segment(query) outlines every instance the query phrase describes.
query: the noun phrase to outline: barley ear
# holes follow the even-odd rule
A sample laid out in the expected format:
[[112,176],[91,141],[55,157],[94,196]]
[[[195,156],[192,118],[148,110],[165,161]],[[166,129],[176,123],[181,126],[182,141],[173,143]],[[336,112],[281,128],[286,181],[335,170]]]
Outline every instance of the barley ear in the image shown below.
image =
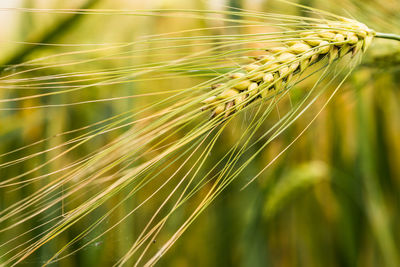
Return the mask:
[[[255,62],[244,66],[241,69],[247,73],[242,73],[236,72],[229,75],[230,81],[224,84],[225,89],[214,96],[203,101],[207,108],[202,109],[212,109],[213,116],[220,115],[226,118],[247,105],[254,102],[255,99],[265,99],[285,88],[286,86],[293,77],[305,71],[311,65],[327,57],[330,63],[349,54],[353,56],[366,51],[376,34],[373,30],[369,29],[366,25],[354,20],[344,18],[338,21],[331,22],[324,24],[310,25],[310,30],[299,32],[297,41],[291,41],[271,48],[265,49],[268,53],[254,58]],[[258,88],[257,93],[254,88]]]

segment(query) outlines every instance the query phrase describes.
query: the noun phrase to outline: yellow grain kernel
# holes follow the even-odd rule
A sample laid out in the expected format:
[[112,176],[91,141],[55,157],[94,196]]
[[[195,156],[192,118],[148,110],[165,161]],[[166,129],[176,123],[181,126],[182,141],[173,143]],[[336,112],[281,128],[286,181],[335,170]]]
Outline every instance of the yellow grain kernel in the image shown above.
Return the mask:
[[311,36],[309,37],[306,38],[308,39],[303,40],[307,43],[312,46],[317,46],[322,42],[322,38],[321,40],[320,38],[315,36],[316,37]]
[[218,98],[223,99],[227,99],[231,98],[235,96],[239,93],[239,91],[233,88],[228,88],[230,89],[227,89],[220,94],[219,93]]
[[216,96],[212,96],[202,101],[202,103],[209,104],[213,103],[213,101],[214,103],[217,97]]
[[330,43],[326,41],[322,41],[319,46],[319,48],[318,53],[320,54],[324,54],[328,53],[330,49],[330,45],[329,45]]
[[290,51],[296,54],[299,54],[304,53],[310,50],[311,49],[310,45],[307,44],[303,42],[297,42],[290,47]]
[[343,34],[339,33],[335,35],[335,42],[344,42],[345,39]]
[[213,112],[215,114],[213,115],[218,115],[225,111],[225,103],[220,103],[222,104],[217,105]]
[[282,63],[286,63],[292,61],[296,59],[296,56],[294,54],[290,53],[284,53],[280,55],[279,55],[277,59],[278,61],[278,62]]
[[272,83],[274,80],[274,76],[270,73],[266,73],[263,77],[263,81],[267,83]]

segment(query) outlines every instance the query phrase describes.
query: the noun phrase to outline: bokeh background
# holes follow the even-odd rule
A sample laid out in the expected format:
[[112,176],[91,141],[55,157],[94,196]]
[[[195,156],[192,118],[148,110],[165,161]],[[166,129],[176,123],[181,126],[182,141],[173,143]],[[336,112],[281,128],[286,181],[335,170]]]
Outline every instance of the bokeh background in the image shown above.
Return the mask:
[[[243,185],[286,147],[305,127],[327,101],[327,96],[323,95],[311,109],[273,142],[214,202],[196,221],[160,262],[160,266],[400,266],[400,43],[377,40],[366,54],[363,60],[309,129],[253,183],[241,191]],[[115,9],[120,10],[176,8],[209,9],[224,10],[228,6],[265,12],[275,12],[305,16],[310,15],[298,8],[275,1],[252,0],[212,1],[151,0],[147,1],[110,0],[66,1],[31,0],[9,1],[0,2],[0,57],[2,77],[13,72],[15,65],[41,57],[48,57],[42,64],[53,67],[33,71],[17,76],[27,85],[36,78],[57,74],[93,70],[93,75],[84,80],[74,75],[60,80],[66,84],[89,84],[113,75],[108,70],[169,59],[169,52],[156,56],[149,52],[130,56],[126,48],[112,48],[113,55],[123,52],[123,56],[110,56],[110,50],[95,50],[108,45],[129,42],[141,36],[225,24],[177,17],[134,17],[127,15],[91,15],[24,12],[14,8],[82,8]],[[26,107],[62,104],[88,100],[125,96],[140,92],[157,92],[166,88],[186,88],[209,77],[181,77],[177,80],[149,80],[92,87],[88,90],[5,103],[0,103],[0,154],[54,135],[112,117],[127,110],[132,106],[140,106],[155,99],[126,99],[69,106],[20,109]],[[105,237],[51,266],[111,266],[129,247],[137,234],[137,228],[157,206],[156,202],[144,207],[138,218],[131,218]],[[380,31],[400,33],[400,3],[396,1],[378,1],[324,0],[320,1],[304,0],[299,3],[355,18]],[[58,240],[42,247],[39,251],[22,263],[22,266],[40,266],[62,245],[84,230],[92,219],[88,218],[73,227]],[[121,129],[81,146],[77,150],[47,166],[47,172],[59,169],[122,134],[125,130]],[[53,91],[51,87],[22,89],[20,84],[9,79],[0,79],[0,100]],[[23,187],[0,188],[0,210],[42,186],[45,181],[38,181]],[[49,153],[10,167],[0,169],[0,179],[4,180],[36,167],[61,151],[57,149]],[[0,157],[1,163],[21,158],[68,141],[74,134],[47,140],[36,147]],[[242,118],[221,136],[226,140],[217,143],[212,155],[217,158],[223,156],[225,145],[235,141],[240,135],[240,130],[248,121]],[[19,233],[34,229],[31,234],[46,230],[39,219],[10,231],[0,232],[0,243]],[[130,210],[133,204],[127,202],[107,223],[111,224]],[[314,77],[296,86],[305,90],[312,85]],[[61,64],[50,56],[66,52]],[[1,256],[11,249],[12,244],[0,247]],[[118,197],[97,211],[104,213]],[[110,227],[106,224],[95,231],[100,232]],[[91,49],[86,54],[73,52]],[[83,64],[70,65],[65,62],[79,62]],[[31,176],[42,174],[40,169]],[[102,60],[90,61],[102,56]]]

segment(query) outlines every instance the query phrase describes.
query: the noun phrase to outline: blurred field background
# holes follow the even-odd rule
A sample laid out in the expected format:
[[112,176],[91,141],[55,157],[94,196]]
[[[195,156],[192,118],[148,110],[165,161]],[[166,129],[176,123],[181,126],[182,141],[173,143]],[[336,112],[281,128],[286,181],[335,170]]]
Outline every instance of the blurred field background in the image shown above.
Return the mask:
[[[267,147],[189,228],[157,265],[164,266],[400,266],[400,46],[397,42],[376,40],[360,64],[306,132],[253,183],[241,191],[244,185],[299,135],[326,102],[328,96],[322,94],[317,103]],[[148,52],[131,55],[128,47],[116,45],[130,42],[141,36],[186,30],[191,28],[225,26],[223,22],[179,17],[162,18],[149,16],[133,17],[126,15],[90,15],[23,12],[11,8],[90,8],[123,10],[146,9],[225,9],[224,5],[251,10],[308,16],[303,11],[294,7],[288,8],[279,2],[258,0],[206,1],[157,0],[151,1],[106,0],[72,1],[23,0],[1,2],[0,57],[2,77],[12,74],[15,69],[22,71],[26,66],[14,67],[20,63],[42,57],[49,57],[37,65],[38,69],[17,76],[23,83],[13,83],[12,77],[0,80],[0,99],[10,99],[55,91],[49,86],[23,88],[40,77],[45,82],[53,82],[46,76],[92,70],[94,74],[83,78],[72,75],[59,79],[59,85],[88,85],[106,78],[117,77],[137,65],[170,59],[172,53],[196,53],[196,46],[160,54]],[[159,79],[148,77],[142,81],[130,81],[116,84],[92,86],[84,90],[8,102],[0,102],[0,163],[16,160],[56,146],[76,137],[75,133],[52,138],[36,146],[11,154],[5,153],[49,137],[107,119],[127,111],[133,106],[137,108],[161,99],[163,95],[143,97],[139,99],[126,97],[135,94],[187,88],[213,76],[207,74],[193,77],[178,74],[176,79]],[[139,230],[163,200],[162,196],[143,206],[137,216],[131,217],[95,242],[49,266],[111,266],[129,249]],[[400,3],[396,1],[377,1],[325,0],[321,1],[305,0],[300,3],[358,19],[372,28],[386,32],[400,33]],[[23,262],[20,266],[41,266],[64,245],[124,197],[122,192],[54,241],[44,246]],[[125,133],[128,129],[122,128],[94,139],[41,169],[32,172],[25,179],[58,170]],[[27,184],[26,186],[0,187],[0,211],[40,188],[52,178]],[[0,179],[5,180],[35,168],[64,150],[60,148],[0,170]],[[224,155],[226,146],[235,142],[248,122],[245,115],[227,128],[211,153],[217,159]],[[21,233],[32,230],[23,240],[27,240],[50,227],[39,218],[9,231],[0,231],[0,244]],[[114,215],[81,242],[104,231],[128,213],[141,198],[141,192],[137,197],[119,207]],[[81,196],[69,201],[66,207],[60,205],[49,211],[58,213],[73,209]],[[207,34],[251,32],[252,29],[222,29]],[[119,97],[123,99],[74,105],[64,105],[78,102]],[[107,173],[93,190],[101,190],[102,184],[113,180],[112,173]],[[300,91],[312,87],[314,77],[297,85]],[[169,223],[172,230],[186,211],[182,209]],[[17,244],[11,242],[0,247],[1,256]],[[171,173],[181,163],[177,162],[164,172]],[[144,189],[143,196],[154,188],[155,182]],[[13,222],[7,222],[0,225],[4,229]],[[178,132],[172,137],[177,139],[183,134]],[[65,52],[62,58],[51,57]],[[160,241],[153,243],[156,250]],[[84,53],[74,53],[84,50],[92,50]]]

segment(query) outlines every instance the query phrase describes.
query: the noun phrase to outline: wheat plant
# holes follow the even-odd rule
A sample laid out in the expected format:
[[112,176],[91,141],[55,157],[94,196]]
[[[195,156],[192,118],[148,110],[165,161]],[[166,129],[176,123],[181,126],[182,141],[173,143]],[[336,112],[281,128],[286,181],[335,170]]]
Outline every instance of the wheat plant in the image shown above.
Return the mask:
[[[361,22],[309,7],[283,2],[278,3],[306,11],[307,16],[251,11],[235,8],[210,10],[204,9],[95,9],[96,0],[78,9],[26,8],[8,10],[30,16],[37,14],[65,15],[66,19],[43,35],[24,42],[30,49],[23,49],[4,64],[0,82],[1,110],[9,122],[4,128],[4,135],[20,122],[28,143],[16,144],[0,155],[2,201],[0,215],[1,233],[0,264],[6,266],[28,264],[41,253],[39,265],[67,262],[70,257],[98,245],[114,251],[115,258],[109,260],[108,265],[154,266],[162,258],[211,203],[267,150],[278,138],[315,105],[322,96],[327,97],[300,132],[269,161],[246,178],[244,187],[248,186],[293,145],[318,117],[357,66],[367,49],[376,38],[400,40],[398,35],[376,32]],[[175,19],[183,26],[171,31],[158,33],[142,33],[129,42],[84,44],[50,43],[53,33],[63,31],[68,23],[76,22],[80,16],[89,16],[88,27],[100,21],[95,16],[124,16],[133,20],[139,33],[145,24],[157,19],[165,23]],[[267,217],[274,216],[279,202],[294,189],[314,182],[307,177],[276,188],[267,202]],[[301,169],[303,174],[309,170],[318,182],[327,172],[327,167],[318,163]],[[127,245],[112,249],[121,237]],[[233,128],[237,135],[234,139],[227,136]],[[55,46],[56,50],[45,50],[42,46]],[[392,244],[385,249],[394,250]],[[45,119],[33,121],[38,116]]]

